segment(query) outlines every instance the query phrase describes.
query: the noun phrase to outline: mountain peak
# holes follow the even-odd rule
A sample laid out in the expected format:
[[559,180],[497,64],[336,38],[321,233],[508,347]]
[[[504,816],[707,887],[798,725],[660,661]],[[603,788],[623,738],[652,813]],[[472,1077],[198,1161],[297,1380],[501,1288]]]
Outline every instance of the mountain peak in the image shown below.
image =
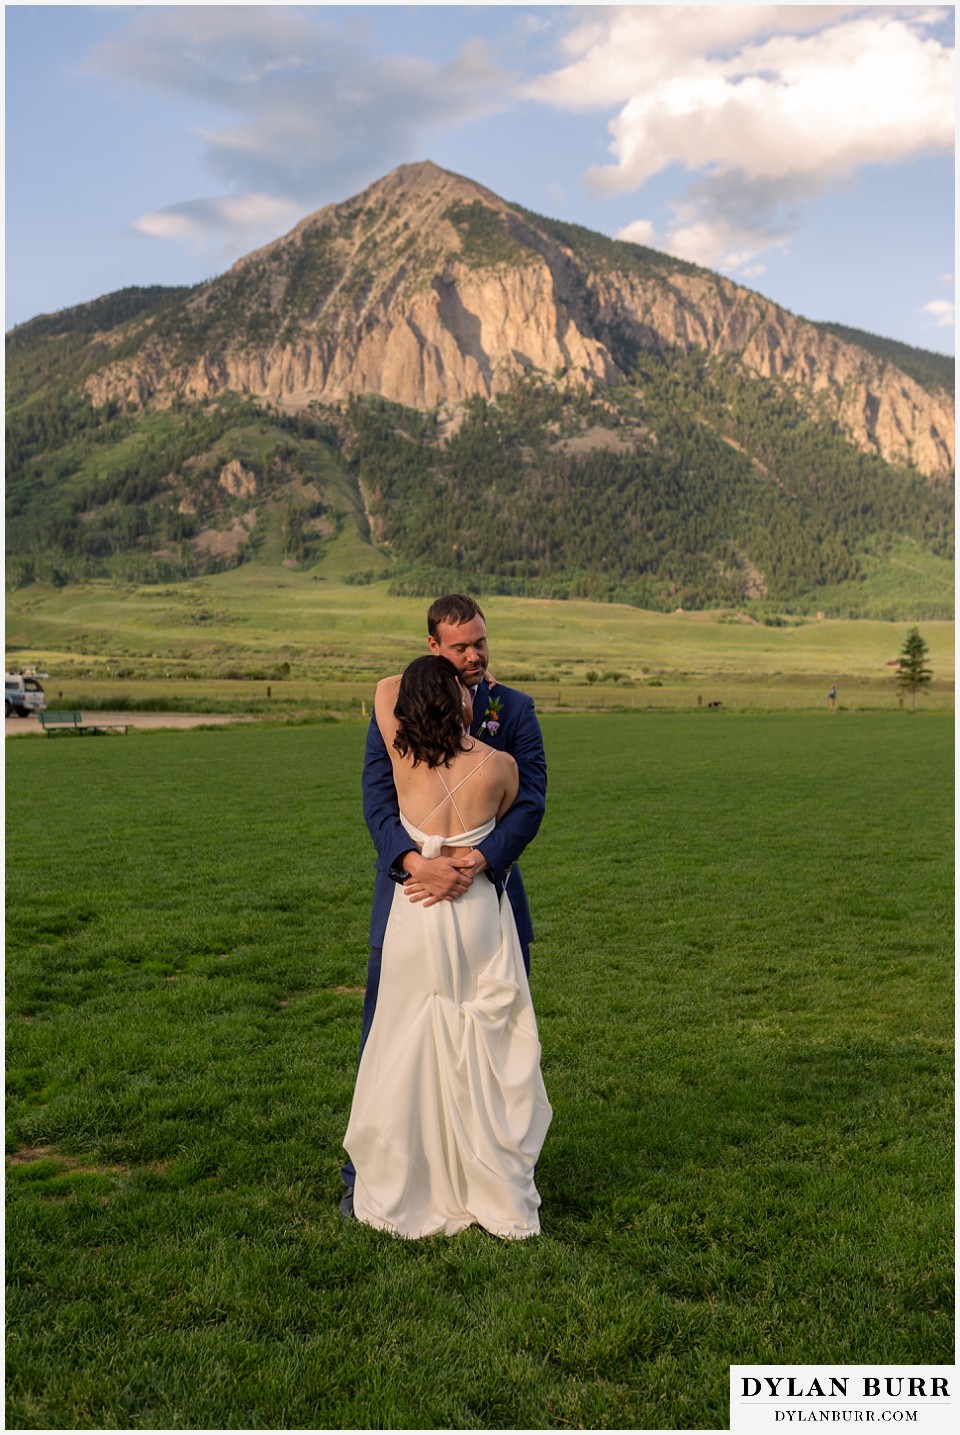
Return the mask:
[[473,179],[443,168],[429,160],[401,164],[363,191],[365,195],[380,191],[391,193],[404,190],[411,198],[436,190],[440,193],[451,194],[468,190],[484,197],[497,206],[502,206],[504,202],[492,192]]
[[[469,178],[444,169],[427,159],[398,166],[357,194],[343,201],[335,201],[301,220],[292,234],[330,218],[354,221],[385,204],[400,205],[411,210],[416,209],[421,221],[426,222],[447,204],[457,201],[479,201],[501,210],[507,207],[494,193]],[[273,243],[283,243],[286,236]]]
[[814,417],[836,425],[859,448],[940,478],[953,470],[953,401],[933,385],[911,376],[888,355],[801,320],[734,282],[665,255],[521,210],[472,180],[426,160],[401,165],[353,197],[305,217],[293,230],[165,308],[161,319],[149,312],[116,331],[124,358],[102,341],[86,386],[95,403],[143,404],[152,400],[207,399],[227,389],[263,397],[291,410],[371,392],[413,408],[428,409],[505,393],[526,374],[563,387],[594,389],[627,381],[638,356],[649,351],[697,352],[738,365],[747,375],[781,382]]

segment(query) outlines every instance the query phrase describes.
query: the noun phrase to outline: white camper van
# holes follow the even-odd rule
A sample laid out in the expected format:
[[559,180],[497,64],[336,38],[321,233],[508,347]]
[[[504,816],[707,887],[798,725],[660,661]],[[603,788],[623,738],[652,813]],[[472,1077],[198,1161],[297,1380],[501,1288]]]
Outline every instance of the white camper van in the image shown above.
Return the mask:
[[39,676],[47,676],[47,674],[37,675],[30,671],[26,673],[5,673],[5,717],[18,716],[28,716],[34,712],[38,712],[46,708],[46,698]]

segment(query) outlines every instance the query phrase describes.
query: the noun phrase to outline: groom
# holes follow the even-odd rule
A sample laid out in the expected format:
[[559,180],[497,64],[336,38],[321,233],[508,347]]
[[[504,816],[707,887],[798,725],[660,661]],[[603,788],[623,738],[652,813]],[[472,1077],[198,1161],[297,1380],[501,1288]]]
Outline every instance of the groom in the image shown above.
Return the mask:
[[[427,613],[429,651],[452,661],[464,684],[473,691],[472,736],[515,757],[519,774],[519,795],[491,834],[478,845],[472,858],[422,858],[400,821],[391,761],[374,716],[368,730],[362,779],[364,817],[378,854],[370,932],[370,951],[360,1044],[361,1055],[376,1011],[383,941],[396,883],[403,882],[408,899],[429,904],[459,897],[484,872],[495,884],[498,896],[506,889],[515,917],[526,970],[530,968],[530,944],[533,932],[526,895],[516,861],[539,829],[545,809],[546,765],[541,732],[530,696],[497,683],[494,691],[484,677],[490,659],[484,616],[475,600],[459,593],[436,599]],[[344,1214],[350,1214],[355,1173],[350,1163],[342,1169],[347,1192],[340,1206]]]

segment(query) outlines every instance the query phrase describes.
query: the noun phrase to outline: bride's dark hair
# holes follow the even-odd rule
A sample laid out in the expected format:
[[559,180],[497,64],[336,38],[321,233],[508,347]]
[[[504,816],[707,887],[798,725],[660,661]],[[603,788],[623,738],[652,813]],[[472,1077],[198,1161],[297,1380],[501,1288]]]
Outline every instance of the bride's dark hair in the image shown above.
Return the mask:
[[429,655],[415,659],[402,674],[394,714],[399,724],[393,746],[402,756],[412,755],[414,767],[421,761],[432,767],[447,766],[463,747],[463,694],[456,668],[445,657]]

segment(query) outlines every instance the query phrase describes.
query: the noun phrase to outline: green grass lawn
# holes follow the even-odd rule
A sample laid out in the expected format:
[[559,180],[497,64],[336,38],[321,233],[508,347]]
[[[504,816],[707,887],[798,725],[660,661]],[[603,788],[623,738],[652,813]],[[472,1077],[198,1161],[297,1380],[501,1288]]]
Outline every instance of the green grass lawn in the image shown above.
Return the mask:
[[[7,662],[33,664],[51,674],[50,689],[83,696],[92,693],[91,680],[109,693],[124,676],[163,684],[175,700],[186,674],[206,682],[255,674],[247,686],[258,699],[287,663],[294,692],[308,692],[322,684],[372,684],[424,650],[427,599],[391,596],[386,581],[358,586],[316,572],[246,567],[174,585],[124,586],[102,581],[55,591],[34,586],[7,595]],[[895,673],[887,664],[898,656],[911,623],[807,619],[776,628],[730,613],[653,613],[622,605],[481,596],[491,638],[492,669],[503,682],[517,682],[543,699],[573,689],[595,704],[693,706],[698,695],[727,705],[823,708],[830,683],[839,683],[842,702],[879,707],[896,704]],[[922,621],[934,682],[926,705],[953,707],[954,624],[946,621]],[[587,692],[587,673],[601,679]]]
[[543,1236],[512,1246],[475,1232],[409,1244],[340,1220],[336,1205],[360,1018],[373,854],[359,812],[360,724],[133,734],[121,740],[17,742],[8,746],[8,1424],[16,1428],[723,1428],[730,1363],[950,1363],[952,1359],[952,721],[946,715],[693,713],[544,718],[550,777],[547,820],[524,862],[537,928],[532,979],[554,1121],[538,1168]]

